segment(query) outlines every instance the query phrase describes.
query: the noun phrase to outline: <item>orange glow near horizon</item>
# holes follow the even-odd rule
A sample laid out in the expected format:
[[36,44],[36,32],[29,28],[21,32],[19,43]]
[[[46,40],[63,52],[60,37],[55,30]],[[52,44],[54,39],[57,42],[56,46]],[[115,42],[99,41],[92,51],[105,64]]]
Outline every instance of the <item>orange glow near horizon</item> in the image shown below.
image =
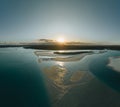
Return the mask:
[[61,43],[65,43],[65,39],[63,37],[59,37],[57,40],[57,42]]

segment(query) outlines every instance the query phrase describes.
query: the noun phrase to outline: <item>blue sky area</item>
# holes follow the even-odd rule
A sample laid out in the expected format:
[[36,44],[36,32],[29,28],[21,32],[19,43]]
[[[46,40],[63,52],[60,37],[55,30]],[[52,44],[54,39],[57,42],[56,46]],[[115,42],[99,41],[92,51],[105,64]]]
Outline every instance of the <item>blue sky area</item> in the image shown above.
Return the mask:
[[63,36],[66,40],[73,41],[81,41],[98,42],[113,43],[120,44],[120,0],[0,0],[0,41],[29,41],[37,39],[41,39],[45,38],[50,39],[55,39],[59,37],[59,36]]

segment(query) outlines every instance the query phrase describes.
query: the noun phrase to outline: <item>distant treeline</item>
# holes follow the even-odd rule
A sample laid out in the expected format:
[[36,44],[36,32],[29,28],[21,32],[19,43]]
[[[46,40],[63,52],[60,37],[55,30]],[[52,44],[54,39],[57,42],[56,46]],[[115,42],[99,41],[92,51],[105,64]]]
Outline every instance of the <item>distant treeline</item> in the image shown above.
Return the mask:
[[88,50],[86,49],[90,50],[88,49],[97,50],[97,49],[100,50],[106,49],[110,50],[108,49],[113,50],[120,50],[120,46],[118,45],[33,45],[31,46],[25,46],[24,48],[36,49],[51,50],[77,50],[82,49],[83,50],[85,49]]
[[0,48],[15,47],[22,47],[28,49],[36,49],[51,50],[77,50],[81,49],[82,50],[87,49],[85,50],[89,49],[88,50],[90,49],[95,50],[101,50],[106,49],[110,50],[108,49],[113,50],[120,50],[120,45],[0,45]]

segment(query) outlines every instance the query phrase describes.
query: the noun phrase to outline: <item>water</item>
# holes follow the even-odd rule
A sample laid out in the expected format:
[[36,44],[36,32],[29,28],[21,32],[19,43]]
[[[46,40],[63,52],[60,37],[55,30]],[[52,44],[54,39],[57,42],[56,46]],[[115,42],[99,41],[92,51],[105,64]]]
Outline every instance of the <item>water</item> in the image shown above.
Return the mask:
[[[120,100],[120,73],[117,72],[106,66],[108,62],[108,58],[111,56],[120,56],[120,51],[109,51],[105,53],[97,54],[90,54],[80,59],[77,55],[70,56],[60,55],[54,55],[52,50],[50,51],[40,51],[40,55],[36,54],[36,50],[38,53],[38,50],[25,49],[21,48],[1,48],[0,51],[0,106],[3,107],[9,107],[7,106],[14,107],[56,107],[92,107],[104,107],[108,106],[111,107],[116,106],[114,107],[119,107],[120,103],[119,98]],[[65,58],[65,61],[60,61],[60,58]],[[73,58],[76,59],[77,60],[73,60]]]
[[90,71],[98,78],[109,86],[118,91],[120,91],[120,84],[119,86],[120,80],[120,73],[115,71],[105,65],[109,64],[108,63],[108,58],[112,56],[120,56],[120,52],[118,51],[114,51],[101,55],[99,58],[99,55],[93,58],[90,65]]
[[33,51],[29,50],[25,50],[21,48],[17,49],[9,48],[10,49],[5,48],[7,49],[0,49],[0,107],[49,107],[49,102],[48,100],[46,91],[40,70],[36,60],[37,60],[33,53]]

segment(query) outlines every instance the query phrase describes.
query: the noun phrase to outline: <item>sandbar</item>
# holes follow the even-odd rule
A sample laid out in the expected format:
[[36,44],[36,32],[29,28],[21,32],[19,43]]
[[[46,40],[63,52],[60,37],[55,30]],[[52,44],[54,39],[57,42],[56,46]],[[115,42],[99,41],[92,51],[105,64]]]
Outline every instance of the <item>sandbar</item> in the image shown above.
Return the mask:
[[107,66],[111,67],[113,69],[118,72],[120,72],[120,57],[110,57],[109,60],[109,62]]

